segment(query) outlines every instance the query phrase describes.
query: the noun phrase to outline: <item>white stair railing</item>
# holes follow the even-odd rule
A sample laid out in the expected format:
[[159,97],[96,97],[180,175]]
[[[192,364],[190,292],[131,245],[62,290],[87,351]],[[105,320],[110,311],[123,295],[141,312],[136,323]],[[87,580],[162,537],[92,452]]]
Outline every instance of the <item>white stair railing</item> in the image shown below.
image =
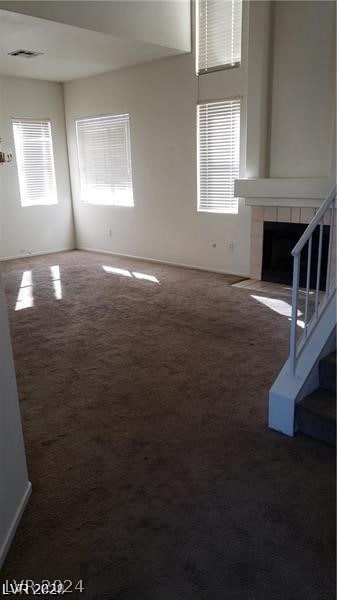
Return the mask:
[[[292,251],[293,261],[292,311],[290,338],[290,355],[289,359],[291,374],[295,377],[298,358],[304,347],[308,343],[310,334],[317,324],[333,293],[336,289],[336,253],[335,238],[336,186],[334,186],[310,223],[300,239]],[[304,328],[302,336],[298,339],[298,315],[300,283],[301,254],[307,246],[307,253],[306,285],[304,292],[304,306],[302,327]],[[325,224],[329,226],[329,240],[326,270],[326,279],[325,290],[321,292],[320,287],[322,268],[323,228]],[[317,262],[315,278],[316,284],[315,290],[311,291],[310,286],[313,257],[312,252],[313,235],[319,227]],[[312,314],[310,316],[310,299],[313,294]]]

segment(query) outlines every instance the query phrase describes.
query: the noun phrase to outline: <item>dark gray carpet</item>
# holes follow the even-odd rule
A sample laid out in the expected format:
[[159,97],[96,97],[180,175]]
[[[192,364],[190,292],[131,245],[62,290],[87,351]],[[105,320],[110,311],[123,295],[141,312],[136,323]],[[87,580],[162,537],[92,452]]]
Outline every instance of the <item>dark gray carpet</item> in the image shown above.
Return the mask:
[[[289,320],[251,297],[259,293],[228,286],[235,278],[109,256],[76,251],[5,263],[4,270],[30,476],[34,492],[4,566],[1,579],[83,579],[85,592],[71,594],[67,597],[101,600],[333,600],[335,555],[335,449],[302,435],[289,439],[266,428],[268,390],[287,356]],[[23,271],[32,269],[34,307],[14,311]],[[63,298],[56,301],[49,266],[60,265]],[[102,270],[102,265],[131,271],[131,277]],[[132,271],[157,277],[159,284],[132,276]]]

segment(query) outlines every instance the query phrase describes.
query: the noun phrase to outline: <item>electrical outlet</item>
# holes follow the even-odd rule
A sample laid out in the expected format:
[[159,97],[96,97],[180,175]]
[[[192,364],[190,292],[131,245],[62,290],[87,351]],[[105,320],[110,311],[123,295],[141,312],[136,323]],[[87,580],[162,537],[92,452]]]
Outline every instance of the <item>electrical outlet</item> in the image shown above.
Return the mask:
[[112,231],[110,227],[107,228],[107,233],[110,238],[112,235]]
[[234,243],[235,242],[231,241],[229,243],[229,249],[230,251],[234,251]]
[[212,243],[212,247],[215,248],[216,248],[216,243]]

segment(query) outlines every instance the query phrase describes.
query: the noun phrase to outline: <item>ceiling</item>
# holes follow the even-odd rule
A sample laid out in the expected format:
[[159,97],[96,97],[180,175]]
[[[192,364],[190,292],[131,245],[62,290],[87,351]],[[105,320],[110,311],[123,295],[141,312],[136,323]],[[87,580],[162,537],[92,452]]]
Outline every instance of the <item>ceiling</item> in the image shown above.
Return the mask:
[[[0,9],[0,75],[5,75],[63,82],[93,75],[181,53],[179,50],[129,39],[125,39],[110,35],[65,24]],[[45,53],[34,58],[12,57],[7,53],[20,49]]]

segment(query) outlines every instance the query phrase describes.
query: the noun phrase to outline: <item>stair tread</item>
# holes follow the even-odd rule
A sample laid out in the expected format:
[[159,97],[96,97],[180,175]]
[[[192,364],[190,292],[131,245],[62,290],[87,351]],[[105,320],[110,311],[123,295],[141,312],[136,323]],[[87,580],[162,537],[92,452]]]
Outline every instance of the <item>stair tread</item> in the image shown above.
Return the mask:
[[319,388],[313,392],[300,401],[297,405],[297,410],[305,410],[315,414],[329,420],[336,421],[336,397],[334,392],[330,390],[323,388]]

